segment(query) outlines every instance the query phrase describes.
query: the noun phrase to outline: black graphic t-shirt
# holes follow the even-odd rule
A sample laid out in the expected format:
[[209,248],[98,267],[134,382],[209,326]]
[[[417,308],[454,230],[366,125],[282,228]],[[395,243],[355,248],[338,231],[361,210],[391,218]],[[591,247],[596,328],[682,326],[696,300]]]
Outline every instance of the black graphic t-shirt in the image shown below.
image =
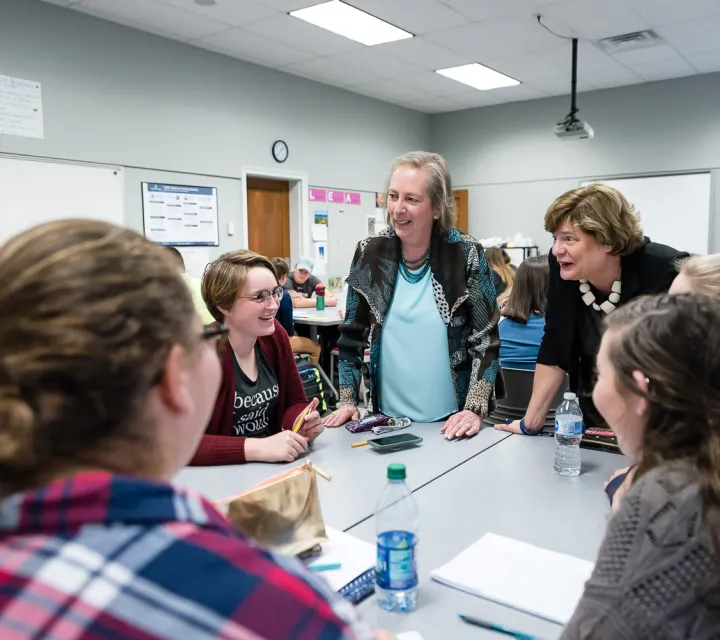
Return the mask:
[[235,377],[235,391],[233,425],[234,435],[249,437],[268,437],[271,433],[271,427],[274,423],[275,414],[279,391],[277,378],[258,344],[255,344],[255,353],[258,375],[253,383],[242,370],[233,354]]

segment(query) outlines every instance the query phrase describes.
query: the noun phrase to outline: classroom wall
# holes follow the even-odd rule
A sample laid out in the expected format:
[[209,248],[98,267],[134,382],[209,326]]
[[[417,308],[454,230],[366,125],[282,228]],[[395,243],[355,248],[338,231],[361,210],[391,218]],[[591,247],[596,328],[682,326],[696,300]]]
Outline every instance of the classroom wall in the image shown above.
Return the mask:
[[[553,127],[569,110],[569,96],[502,105],[432,116],[432,148],[447,158],[456,187],[469,188],[469,232],[477,237],[512,235],[520,231],[530,236],[546,251],[552,243],[542,224],[544,212],[556,196],[590,178],[712,169],[714,198],[711,213],[710,245],[711,251],[720,251],[720,74],[710,74],[666,81],[578,94],[579,116],[595,128],[595,139],[563,142],[552,133]],[[680,211],[677,224],[682,224]]]
[[[236,194],[242,166],[269,167],[308,174],[309,183],[331,185],[339,189],[374,191],[381,188],[392,159],[409,150],[430,146],[429,117],[414,111],[203,50],[33,0],[0,0],[0,73],[42,82],[45,140],[0,136],[0,152],[127,166],[126,205],[127,225],[142,229],[142,212],[139,182],[161,170],[174,174],[173,181],[220,187],[221,252],[238,247],[241,230],[237,224],[234,238],[227,237],[226,219],[241,220]],[[289,144],[289,160],[280,166],[271,157],[271,143],[282,138]]]

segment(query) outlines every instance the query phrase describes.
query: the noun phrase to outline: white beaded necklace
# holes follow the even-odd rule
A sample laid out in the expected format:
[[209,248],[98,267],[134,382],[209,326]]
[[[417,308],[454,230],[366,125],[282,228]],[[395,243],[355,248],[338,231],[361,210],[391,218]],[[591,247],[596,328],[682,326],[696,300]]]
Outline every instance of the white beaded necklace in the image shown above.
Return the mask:
[[581,279],[579,287],[582,297],[583,302],[588,306],[592,306],[597,311],[603,311],[607,316],[616,309],[616,304],[620,301],[622,288],[621,279],[621,275],[612,285],[612,289],[608,299],[599,305],[596,302],[596,297],[591,290],[590,285],[587,279]]

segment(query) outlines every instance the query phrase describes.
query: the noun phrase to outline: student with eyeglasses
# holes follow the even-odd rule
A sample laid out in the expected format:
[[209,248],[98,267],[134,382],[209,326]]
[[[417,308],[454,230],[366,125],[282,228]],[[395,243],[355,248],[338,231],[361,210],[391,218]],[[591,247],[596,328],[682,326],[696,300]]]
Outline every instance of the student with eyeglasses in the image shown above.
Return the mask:
[[212,316],[227,329],[227,338],[220,341],[218,351],[222,367],[222,382],[212,416],[191,463],[195,465],[220,465],[250,462],[290,462],[308,450],[308,444],[325,430],[319,414],[315,409],[307,415],[298,434],[291,431],[295,421],[308,404],[287,334],[275,317],[284,291],[278,282],[273,264],[268,258],[247,250],[238,250],[223,255],[207,266],[202,283],[202,296]]

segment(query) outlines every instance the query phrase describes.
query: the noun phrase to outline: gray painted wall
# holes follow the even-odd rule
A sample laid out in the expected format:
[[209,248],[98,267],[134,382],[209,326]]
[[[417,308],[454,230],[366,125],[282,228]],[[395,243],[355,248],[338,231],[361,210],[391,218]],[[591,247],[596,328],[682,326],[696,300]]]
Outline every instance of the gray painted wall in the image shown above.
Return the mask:
[[713,195],[710,236],[712,250],[720,251],[720,87],[720,74],[709,74],[661,82],[579,94],[580,117],[595,127],[595,138],[591,140],[563,142],[554,136],[551,128],[569,111],[569,96],[482,108],[432,116],[432,148],[447,158],[456,186],[469,188],[469,231],[476,236],[511,235],[519,231],[531,236],[544,249],[550,248],[550,239],[543,229],[542,220],[545,211],[554,198],[588,178],[679,172],[698,169],[713,170]]
[[[139,181],[152,179],[155,170],[189,174],[182,183],[224,186],[219,193],[221,217],[221,251],[236,248],[241,238],[239,200],[235,195],[242,166],[275,167],[308,174],[310,184],[331,185],[339,189],[374,191],[381,188],[393,157],[410,150],[430,146],[430,118],[423,114],[148,34],[33,0],[0,0],[0,73],[42,82],[45,140],[0,136],[0,152],[113,164],[138,168],[127,172],[126,207],[128,225],[142,229]],[[270,154],[271,142],[280,138],[287,142],[291,151],[287,162],[277,166]],[[228,218],[237,222],[233,239],[226,235]],[[227,183],[214,176],[230,179]]]

